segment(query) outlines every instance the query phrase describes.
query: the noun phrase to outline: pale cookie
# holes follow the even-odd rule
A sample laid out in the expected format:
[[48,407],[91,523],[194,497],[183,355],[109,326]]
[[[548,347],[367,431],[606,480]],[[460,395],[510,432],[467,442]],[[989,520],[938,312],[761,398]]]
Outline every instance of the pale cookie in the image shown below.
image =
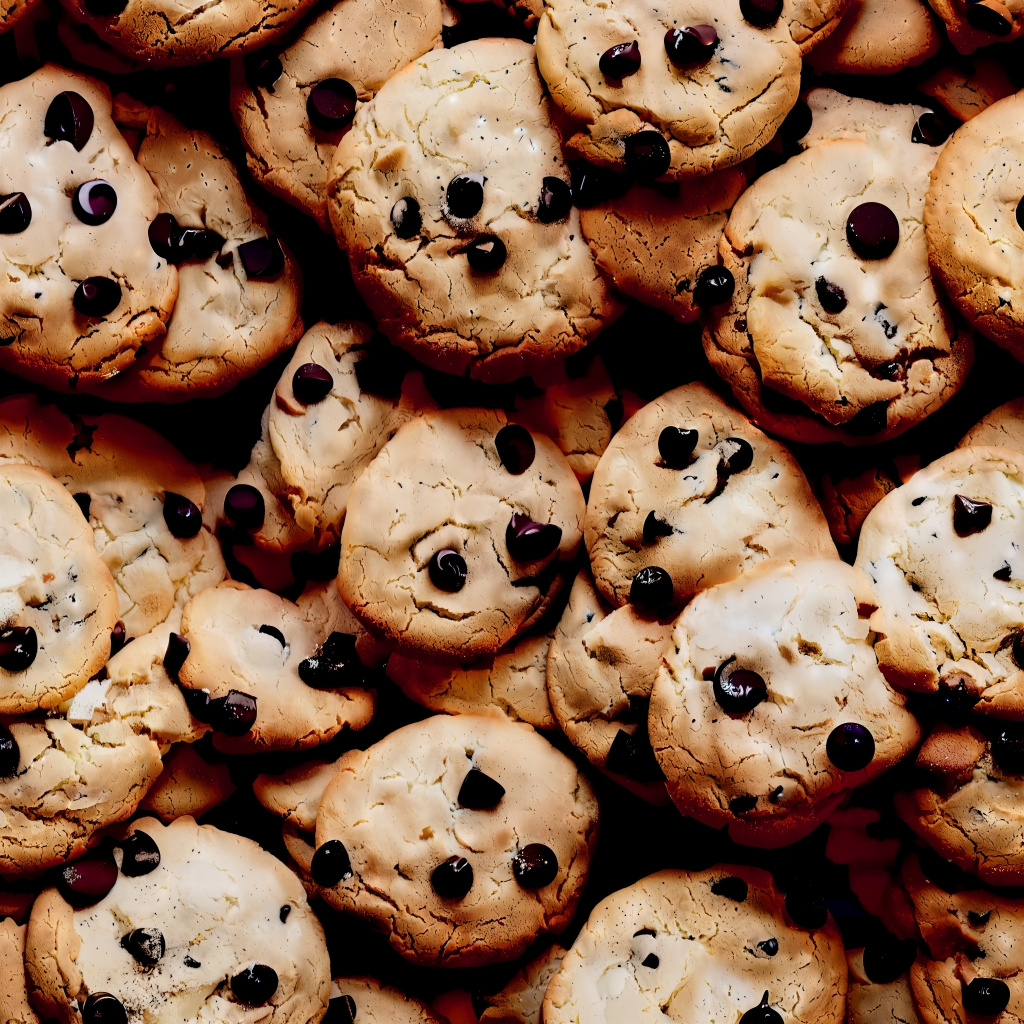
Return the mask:
[[325,743],[347,726],[357,731],[369,723],[374,711],[374,693],[364,688],[367,676],[354,647],[359,626],[342,602],[334,582],[309,585],[296,604],[267,590],[254,590],[231,579],[196,596],[184,609],[181,627],[185,655],[175,673],[196,716],[214,726],[216,747],[232,753],[304,748]]
[[537,28],[538,64],[556,105],[586,127],[568,140],[568,148],[596,165],[626,171],[642,179],[676,180],[701,175],[745,160],[770,141],[799,97],[801,57],[836,27],[846,5],[842,0],[812,3],[801,0],[729,0],[724,4],[695,0],[660,9],[634,0],[615,0],[601,5],[569,0],[545,0],[545,12]]
[[316,817],[316,850],[309,870],[324,899],[336,909],[356,914],[386,933],[393,949],[411,962],[429,966],[474,966],[516,958],[541,932],[563,930],[570,921],[584,885],[597,837],[598,804],[589,784],[570,761],[529,727],[489,715],[441,715],[401,728],[367,750],[344,754],[322,797]]
[[964,689],[980,713],[1013,718],[1024,717],[1024,595],[1018,582],[1024,575],[1021,552],[1024,547],[1024,455],[1007,448],[976,447],[956,450],[932,462],[874,507],[861,529],[856,564],[871,580],[885,619],[876,649],[882,671],[890,682],[903,689],[930,692]]
[[873,646],[877,601],[865,576],[841,561],[825,560],[779,564],[763,563],[741,577],[699,593],[677,619],[672,643],[650,695],[649,740],[665,775],[669,793],[681,812],[715,828],[727,827],[733,841],[770,848],[785,845],[810,834],[856,786],[867,784],[903,758],[920,740],[920,730],[903,697],[892,690],[879,670]]
[[[889,978],[893,968],[902,964],[891,964],[884,960],[877,966],[871,951],[864,949],[854,949],[847,952],[849,983],[847,998],[846,1024],[922,1024],[912,998],[909,978],[904,969],[894,978]],[[880,980],[874,980],[866,969],[869,965],[877,975],[881,969]]]
[[1002,63],[991,57],[982,57],[973,61],[973,71],[969,73],[961,67],[946,66],[918,86],[918,90],[938,100],[948,112],[961,121],[969,120],[999,100],[1011,95],[1017,90]]
[[278,1024],[314,1024],[322,1018],[330,995],[329,959],[323,929],[308,905],[300,883],[285,866],[250,840],[182,817],[165,827],[155,817],[135,820],[106,867],[106,883],[78,910],[57,888],[46,889],[36,901],[28,924],[26,971],[34,1006],[63,1024],[146,1019],[163,1024],[188,1020],[239,1022],[257,1020]]
[[29,1002],[25,974],[24,959],[27,925],[17,925],[11,918],[0,919],[0,1020],[7,1024],[39,1024],[39,1018]]
[[750,1020],[777,1022],[777,1018],[828,1024],[842,1023],[847,985],[847,968],[839,932],[820,898],[808,902],[798,890],[782,896],[766,871],[744,866],[724,865],[702,872],[659,871],[605,898],[594,910],[548,987],[542,1015],[546,1024],[620,1024],[640,1018],[697,1021],[739,1021],[746,1012],[755,1011]]
[[924,215],[931,267],[947,295],[972,326],[1020,359],[1024,358],[1024,293],[1018,285],[1024,270],[1024,199],[1024,140],[1017,128],[1024,110],[1024,96],[1017,94],[998,101],[960,127],[943,150],[934,169]]
[[515,39],[485,39],[426,54],[388,80],[373,99],[357,110],[351,130],[339,143],[331,170],[330,213],[336,236],[349,255],[354,281],[389,339],[433,368],[495,382],[515,380],[582,348],[623,309],[595,265],[581,231],[553,117],[537,71],[533,46]]
[[371,977],[338,977],[333,980],[331,988],[331,1003],[326,1020],[335,1021],[339,1024],[448,1024],[447,1019],[419,1000],[409,997],[395,987],[384,985]]
[[402,654],[469,661],[492,655],[535,621],[560,585],[559,564],[573,559],[580,544],[585,507],[580,487],[555,443],[518,425],[509,425],[500,410],[457,409],[425,414],[403,425],[351,487],[342,535],[338,586],[347,605],[365,626],[390,641]]
[[616,434],[593,476],[585,524],[585,538],[595,582],[601,595],[615,607],[631,600],[656,609],[682,604],[697,591],[735,577],[766,558],[779,559],[836,557],[824,516],[798,463],[782,445],[768,438],[702,384],[695,383],[671,390],[637,412]]
[[978,421],[964,436],[958,444],[957,448],[984,446],[1006,447],[1024,454],[1024,398],[1013,400],[998,407]]
[[323,230],[330,232],[327,189],[330,166],[340,137],[350,125],[359,101],[365,104],[397,70],[441,44],[442,3],[437,0],[341,0],[309,23],[293,43],[278,54],[258,54],[232,65],[231,112],[247,149],[247,162],[254,179],[267,189],[313,216]]
[[719,248],[722,264],[703,341],[708,359],[758,425],[784,437],[805,442],[873,443],[897,435],[939,408],[955,394],[974,361],[970,334],[959,333],[932,285],[922,216],[930,173],[940,150],[932,133],[933,114],[919,107],[884,105],[819,88],[807,96],[814,121],[801,143],[806,149],[758,179],[735,204]]
[[985,0],[973,3],[968,0],[928,0],[932,8],[944,23],[948,37],[956,49],[963,54],[970,54],[980,47],[985,47],[998,42],[1008,42],[1019,37],[1024,30],[1024,4],[1019,0]]
[[565,735],[595,766],[639,782],[662,782],[663,776],[651,750],[647,734],[648,702],[663,657],[671,645],[672,623],[643,613],[631,604],[612,610],[598,595],[587,571],[579,573],[570,592],[569,601],[554,633],[547,659],[547,686],[552,709]]
[[164,333],[178,291],[177,270],[150,248],[147,231],[159,208],[158,191],[111,119],[111,99],[106,85],[49,64],[30,76],[0,88],[0,148],[18,159],[5,159],[0,178],[2,244],[0,248],[0,367],[62,390],[108,379],[131,364],[140,345],[153,345]]
[[198,755],[189,743],[175,746],[163,760],[162,773],[153,784],[140,804],[139,809],[156,815],[166,823],[185,815],[198,818],[227,799],[236,789],[230,778],[229,766],[224,763],[210,764]]
[[556,942],[545,952],[528,963],[496,994],[484,997],[488,1007],[480,1015],[480,1021],[490,1024],[541,1024],[543,999],[550,981],[558,971],[567,950]]

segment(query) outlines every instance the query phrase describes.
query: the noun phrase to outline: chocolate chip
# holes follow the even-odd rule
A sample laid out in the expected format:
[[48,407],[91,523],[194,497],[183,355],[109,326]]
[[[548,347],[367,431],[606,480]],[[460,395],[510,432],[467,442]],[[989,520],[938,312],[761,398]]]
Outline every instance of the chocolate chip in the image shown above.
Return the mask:
[[971,719],[973,708],[978,702],[980,698],[971,692],[961,678],[955,688],[940,684],[936,693],[930,695],[931,711],[939,720],[955,726],[963,725]]
[[[194,258],[204,262],[219,252],[226,241],[221,235],[211,229],[200,229],[186,228],[180,230],[180,246],[185,258]],[[227,254],[227,264],[218,259],[218,265],[225,269],[232,264],[231,255]]]
[[523,474],[533,463],[536,453],[535,443],[528,429],[518,424],[508,424],[499,431],[495,438],[496,449],[503,466],[513,475]]
[[677,426],[668,426],[663,429],[659,435],[658,444],[659,453],[663,462],[667,468],[679,470],[685,468],[690,464],[692,454],[699,440],[698,430],[681,428]]
[[979,913],[974,911],[968,911],[968,919],[971,925],[976,928],[980,928],[987,924],[991,916],[992,910],[983,913]]
[[428,571],[431,582],[437,589],[452,593],[460,591],[465,584],[467,575],[467,565],[465,560],[459,553],[452,549],[443,549],[435,554],[431,559],[428,566]]
[[974,28],[1000,37],[1008,35],[1013,31],[1013,22],[1005,17],[997,10],[983,3],[976,2],[967,4],[966,17],[969,24]]
[[571,161],[569,165],[571,179],[574,205],[581,209],[590,208],[603,202],[620,197],[627,192],[631,184],[629,177],[604,168],[598,167],[586,161]]
[[265,964],[253,963],[248,966],[240,973],[231,977],[230,986],[233,994],[240,1002],[248,1006],[261,1006],[269,1001],[278,988],[278,975],[274,969]]
[[769,27],[775,24],[781,14],[783,6],[783,0],[740,0],[740,10],[744,20],[757,27]]
[[342,995],[330,1000],[327,1014],[323,1020],[328,1024],[354,1024],[357,1011],[355,1001],[351,995]]
[[470,809],[479,810],[491,809],[497,805],[505,794],[505,789],[494,779],[477,768],[472,768],[463,781],[457,798],[460,806]]
[[953,523],[954,529],[958,536],[963,537],[982,532],[990,525],[992,517],[992,504],[973,500],[961,494],[956,494],[953,501]]
[[174,216],[167,212],[158,214],[151,223],[148,230],[148,235],[151,247],[158,255],[170,262],[176,264],[185,259],[186,255],[182,247],[182,232]]
[[641,963],[641,965],[650,969],[657,969],[660,965],[660,958],[655,954],[651,952]]
[[1018,202],[1015,213],[1016,220],[1019,226],[1024,230],[1024,196],[1019,202]]
[[951,133],[951,126],[942,118],[933,111],[928,110],[922,113],[913,126],[911,139],[913,143],[934,146],[942,144]]
[[301,661],[298,668],[300,678],[308,685],[316,689],[333,689],[346,686],[361,686],[367,683],[366,671],[356,651],[356,636],[335,631],[318,647],[314,655]]
[[735,287],[735,282],[732,274],[727,268],[720,266],[705,267],[698,276],[696,285],[693,292],[694,303],[700,308],[705,309],[728,302],[732,297]]
[[126,634],[126,629],[123,622],[119,620],[115,625],[111,632],[110,643],[110,657],[112,658],[130,641]]
[[748,469],[753,463],[753,449],[749,442],[742,438],[734,437],[729,437],[715,445],[715,449],[720,455],[719,470],[730,476]]
[[201,962],[197,961],[190,956],[185,955],[183,959],[184,966],[195,969],[202,966]]
[[13,673],[24,671],[32,665],[37,655],[38,643],[36,632],[32,626],[8,626],[0,631],[0,668]]
[[863,951],[863,965],[865,973],[870,981],[876,984],[889,984],[907,972],[916,958],[917,946],[913,939],[899,939],[887,932],[883,937],[868,943]]
[[73,305],[77,312],[84,316],[95,318],[101,318],[115,310],[121,301],[121,288],[117,282],[105,277],[96,276],[85,279],[77,287],[73,296]]
[[1005,773],[1017,775],[1024,775],[1024,727],[1021,723],[1001,722],[993,731],[991,741],[991,751],[993,760],[998,768]]
[[21,192],[0,196],[0,234],[15,234],[24,231],[30,224],[32,217],[31,205],[26,195]]
[[1003,565],[992,574],[995,579],[1005,582],[1009,582],[1011,579],[1011,574],[1012,572],[1010,564],[1004,561]]
[[306,109],[308,118],[315,127],[325,131],[341,130],[351,124],[356,110],[357,94],[353,86],[342,78],[328,78],[316,84],[307,96]]
[[291,904],[286,904],[281,906],[279,913],[279,918],[282,923],[285,923],[292,909]]
[[506,529],[505,542],[511,556],[515,561],[528,562],[543,559],[557,550],[562,538],[562,529],[556,525],[533,522],[528,516],[514,513]]
[[315,362],[307,362],[298,367],[292,378],[292,387],[293,393],[298,401],[306,405],[316,404],[324,399],[330,392],[333,387],[333,378],[328,369]]
[[899,221],[891,209],[877,202],[869,202],[858,205],[849,215],[846,225],[846,236],[849,244],[856,254],[864,259],[874,260],[888,257],[895,249],[899,241],[900,233]]
[[75,908],[81,908],[97,903],[109,893],[116,883],[118,875],[117,865],[111,855],[100,854],[87,856],[77,861],[63,865],[57,869],[55,878],[56,886],[62,897]]
[[750,795],[746,795],[734,798],[729,801],[729,809],[732,814],[742,814],[751,811],[756,807],[758,797]]
[[631,734],[622,729],[617,732],[609,749],[605,765],[607,770],[641,782],[652,782],[663,781],[664,777],[650,744],[645,722],[641,722],[635,732]]
[[1018,630],[1013,635],[1011,651],[1014,662],[1018,668],[1024,669],[1024,630]]
[[431,883],[434,890],[442,899],[460,900],[467,895],[473,884],[473,870],[468,860],[459,856],[452,856],[435,868],[431,875]]
[[505,245],[496,235],[484,235],[475,239],[466,247],[465,252],[471,268],[478,273],[493,273],[502,267],[507,257],[507,251]]
[[0,723],[0,778],[10,778],[16,774],[20,763],[20,749],[13,735],[6,726]]
[[270,636],[276,640],[283,647],[287,646],[285,637],[281,630],[271,625],[263,624],[259,628],[258,633]]
[[654,929],[648,928],[642,928],[635,932],[633,937],[638,937],[642,935],[648,935],[646,936],[656,937],[657,933]]
[[122,852],[121,873],[129,877],[139,877],[150,873],[159,866],[161,859],[160,851],[156,843],[148,833],[137,829],[120,844]]
[[69,141],[77,151],[81,151],[90,138],[94,123],[94,115],[91,106],[79,93],[67,91],[59,94],[51,101],[44,119],[44,134],[55,142],[62,141]]
[[237,252],[247,277],[255,279],[273,277],[284,269],[284,256],[278,239],[262,237],[238,245]]
[[469,219],[476,215],[482,207],[484,195],[484,184],[486,179],[483,175],[474,173],[459,175],[452,179],[446,188],[446,201],[448,212],[454,217],[462,219]]
[[257,715],[257,702],[254,696],[232,688],[225,697],[209,700],[205,721],[218,731],[228,736],[237,737],[246,734],[255,723]]
[[82,1010],[82,1018],[83,1024],[127,1024],[127,1014],[123,1005],[114,995],[104,992],[97,992],[89,995]]
[[142,928],[137,928],[123,937],[120,944],[138,963],[144,966],[153,966],[161,960],[165,953],[165,940],[163,934],[158,929]]
[[658,518],[656,513],[653,511],[649,513],[644,522],[643,529],[643,540],[645,545],[650,545],[656,542],[658,538],[663,537],[671,536],[674,531],[671,525],[664,521]]
[[858,723],[846,722],[833,729],[826,742],[826,752],[829,759],[834,766],[842,771],[853,772],[859,771],[867,767],[873,759],[875,751],[875,743],[872,735],[866,727]]
[[714,882],[711,887],[712,893],[725,897],[738,903],[744,902],[748,894],[748,885],[745,880],[737,876],[726,876]]
[[254,91],[261,87],[273,91],[272,87],[280,77],[283,72],[283,65],[277,53],[271,51],[264,50],[246,54],[243,59],[245,77],[250,86]]
[[190,642],[181,634],[170,632],[168,639],[168,644],[163,659],[163,665],[169,677],[178,683],[178,675],[190,651]]
[[674,588],[670,574],[664,569],[657,566],[649,566],[638,570],[631,583],[630,594],[630,603],[658,612],[665,610],[673,602]]
[[888,402],[880,401],[869,405],[860,410],[855,416],[842,425],[842,429],[851,436],[862,437],[869,437],[886,429],[888,425]]
[[844,291],[840,286],[829,281],[823,277],[818,277],[815,283],[816,291],[819,302],[826,312],[836,314],[841,312],[847,307],[847,300]]
[[266,519],[265,499],[257,488],[248,484],[236,484],[231,487],[225,495],[224,506],[224,516],[243,529],[251,530],[260,528]]
[[664,47],[671,63],[679,68],[709,61],[719,43],[717,32],[712,26],[703,24],[668,30],[664,37]]
[[546,224],[560,221],[568,217],[573,204],[572,187],[562,179],[554,176],[544,176],[542,183],[542,188],[537,211],[537,219]]
[[390,213],[390,219],[396,235],[402,239],[412,238],[420,232],[422,225],[422,218],[419,205],[416,199],[412,197],[403,197],[394,204]]
[[671,162],[671,155],[667,141],[660,132],[653,130],[642,130],[625,138],[625,151],[624,156],[627,172],[635,178],[642,181],[651,181],[665,174],[669,169]]
[[761,1003],[757,1006],[744,1012],[740,1019],[740,1024],[783,1024],[783,1017],[769,1005],[768,1000],[769,993],[766,989],[763,995]]
[[785,908],[790,918],[799,926],[806,929],[813,930],[823,927],[828,920],[828,910],[823,897],[820,893],[804,889],[787,893],[785,899]]
[[542,844],[534,843],[525,846],[512,858],[513,873],[518,883],[524,888],[539,889],[549,885],[558,875],[558,864],[556,855],[550,848]]
[[353,873],[349,856],[344,844],[338,840],[328,840],[316,849],[311,862],[311,874],[315,883],[319,886],[329,888],[352,877]]
[[619,80],[639,72],[641,65],[641,54],[638,42],[634,40],[629,42],[617,44],[611,47],[603,53],[599,61],[599,67],[602,74],[607,78]]
[[961,982],[963,1007],[967,1012],[984,1016],[994,1016],[1003,1012],[1008,1005],[1010,998],[1010,989],[1006,983],[998,979],[977,977],[968,984]]
[[773,957],[778,954],[779,944],[777,938],[771,938],[757,943],[758,947],[769,957]]
[[183,495],[169,491],[165,493],[163,508],[163,518],[171,534],[178,539],[188,539],[196,536],[202,528],[202,514],[196,504]]
[[117,206],[117,195],[115,189],[107,182],[101,179],[94,179],[79,186],[74,195],[72,202],[73,211],[78,219],[87,225],[94,226],[106,223],[113,215]]

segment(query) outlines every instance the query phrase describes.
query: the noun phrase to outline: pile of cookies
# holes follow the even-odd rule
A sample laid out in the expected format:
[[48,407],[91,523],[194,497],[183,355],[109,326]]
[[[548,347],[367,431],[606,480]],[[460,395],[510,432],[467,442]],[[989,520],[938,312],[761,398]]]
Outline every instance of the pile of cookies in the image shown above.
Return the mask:
[[629,0],[300,0],[268,6],[245,0],[0,0],[0,417],[0,1024],[626,1024],[639,1017],[732,1024],[1013,1024],[1024,1016],[1024,143],[1018,0],[677,0],[658,9]]

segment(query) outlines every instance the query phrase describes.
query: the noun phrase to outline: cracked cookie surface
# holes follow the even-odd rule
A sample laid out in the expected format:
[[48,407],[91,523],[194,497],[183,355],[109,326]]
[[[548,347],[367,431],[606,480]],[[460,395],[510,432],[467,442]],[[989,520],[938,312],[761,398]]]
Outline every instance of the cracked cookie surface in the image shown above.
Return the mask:
[[1024,454],[1024,399],[1016,399],[998,407],[979,420],[964,436],[958,444],[957,448],[983,446],[1006,447]]
[[382,984],[372,977],[338,977],[333,979],[331,989],[331,1000],[344,998],[353,1019],[358,1019],[361,1024],[447,1024],[447,1020],[421,1001],[408,996],[395,987]]
[[962,54],[971,54],[980,47],[985,47],[995,43],[1012,41],[1024,33],[1024,4],[1019,0],[985,0],[980,5],[982,11],[972,11],[972,4],[964,0],[928,0],[932,9],[943,22],[948,36],[955,48]]
[[849,975],[849,986],[847,994],[847,1024],[921,1024],[913,1001],[909,977],[905,972],[892,981],[874,982],[868,977],[864,967],[864,949],[854,949],[847,952]]
[[480,1016],[480,1021],[486,1021],[490,1024],[541,1024],[542,1018],[541,1014],[544,996],[550,980],[556,974],[567,951],[563,946],[556,943],[542,954],[529,962],[496,994],[483,997],[488,1005]]

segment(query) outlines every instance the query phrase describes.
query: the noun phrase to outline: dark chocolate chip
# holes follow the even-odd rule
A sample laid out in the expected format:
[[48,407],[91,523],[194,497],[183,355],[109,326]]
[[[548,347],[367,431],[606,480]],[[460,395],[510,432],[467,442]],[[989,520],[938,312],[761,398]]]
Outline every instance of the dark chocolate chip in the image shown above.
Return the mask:
[[161,859],[160,851],[156,843],[147,832],[136,830],[119,845],[122,851],[121,873],[129,877],[137,877],[145,875],[153,871],[159,866]]
[[357,98],[356,90],[348,81],[338,78],[328,78],[316,84],[309,93],[306,104],[307,115],[311,123],[321,130],[330,131],[342,129],[351,124],[355,113]]
[[79,186],[73,197],[72,204],[73,211],[78,219],[87,225],[94,226],[105,223],[112,217],[117,207],[117,195],[115,189],[107,182],[101,179],[94,179]]
[[1003,1012],[1008,1005],[1011,993],[1007,984],[999,979],[975,977],[968,985],[961,982],[963,1007],[969,1013],[984,1016],[994,1016]]
[[719,41],[716,30],[710,25],[703,24],[668,30],[664,37],[664,47],[671,63],[679,68],[705,62],[710,59],[718,45]]
[[951,132],[951,126],[942,118],[933,111],[927,110],[920,115],[913,128],[911,138],[913,143],[934,146],[940,145],[947,139]]
[[544,176],[542,183],[542,188],[537,211],[537,219],[546,224],[558,222],[569,216],[573,204],[572,187],[562,179],[554,176]]
[[37,634],[32,626],[8,626],[0,631],[0,668],[13,673],[24,671],[32,665],[37,655],[38,647]]
[[729,802],[729,809],[732,814],[742,814],[751,811],[756,807],[758,797],[749,795],[732,798]]
[[972,911],[968,911],[968,919],[971,925],[976,928],[980,928],[987,924],[992,912],[991,910],[983,913]]
[[367,682],[367,673],[357,653],[355,636],[335,631],[317,649],[315,654],[299,663],[298,671],[301,679],[308,685],[317,689],[330,689],[348,686],[364,686]]
[[257,488],[248,484],[236,484],[229,489],[224,500],[224,516],[240,527],[248,530],[261,528],[266,518],[265,499]]
[[477,768],[472,768],[463,781],[457,798],[460,806],[470,809],[479,810],[491,809],[497,805],[505,794],[505,788],[494,779]]
[[969,24],[974,28],[1000,37],[1008,35],[1013,31],[1013,23],[1002,15],[999,11],[982,3],[967,4],[966,17]]
[[44,119],[44,135],[55,142],[62,141],[69,141],[77,151],[81,151],[90,138],[94,123],[94,115],[90,104],[78,93],[71,91],[59,93],[51,102]]
[[498,455],[504,467],[513,475],[518,475],[524,472],[533,464],[536,453],[535,443],[528,429],[518,424],[508,424],[499,431],[495,438],[495,444]]
[[[183,253],[183,258],[194,258],[204,262],[219,252],[225,243],[224,237],[211,229],[200,229],[186,228],[180,230],[180,246]],[[231,254],[227,254],[227,262],[223,263],[221,259],[216,262],[225,269],[231,265]]]
[[888,425],[888,402],[880,401],[869,405],[860,410],[855,416],[842,425],[842,429],[849,435],[857,437],[869,437],[886,429]]
[[248,732],[255,723],[257,715],[257,702],[254,696],[231,688],[225,697],[210,699],[207,711],[207,722],[216,730],[228,736],[238,737]]
[[649,928],[642,928],[635,932],[633,937],[637,937],[643,935],[647,935],[653,937],[657,936],[657,932],[653,929]]
[[169,677],[177,683],[178,675],[190,651],[190,643],[185,636],[171,631],[168,637],[168,644],[163,659],[163,665]]
[[269,1001],[278,988],[278,975],[274,969],[265,964],[253,963],[238,974],[231,977],[230,986],[233,994],[242,1003],[249,1006],[261,1006]]
[[278,54],[272,51],[262,50],[254,53],[246,54],[243,59],[245,77],[250,86],[254,91],[258,88],[264,88],[273,91],[272,87],[280,77],[283,72],[283,66]]
[[182,246],[182,232],[174,216],[167,212],[158,214],[151,223],[148,230],[148,235],[151,247],[158,255],[172,263],[177,264],[186,258],[186,254]]
[[829,281],[823,277],[819,277],[815,282],[816,292],[819,302],[826,312],[836,314],[841,312],[847,307],[847,299],[843,290],[840,286]]
[[978,703],[980,698],[969,690],[961,678],[955,687],[940,685],[937,692],[932,695],[930,701],[934,714],[938,719],[951,725],[958,726],[963,725],[971,719],[974,706]]
[[96,276],[85,279],[77,287],[73,296],[73,305],[77,312],[84,316],[95,318],[101,318],[115,310],[121,302],[121,287],[117,282],[108,278]]
[[803,889],[787,893],[785,899],[785,908],[791,919],[799,926],[806,929],[813,930],[823,927],[828,920],[828,910],[823,896],[817,891]]
[[102,992],[97,992],[89,995],[82,1010],[82,1018],[83,1024],[127,1024],[128,1017],[125,1009],[120,1000],[110,993]]
[[1024,669],[1024,630],[1018,630],[1013,635],[1013,639],[1011,649],[1013,659],[1018,668]]
[[513,858],[512,863],[513,873],[518,883],[524,888],[535,889],[543,888],[553,882],[558,873],[558,864],[556,855],[550,848],[542,844],[532,843],[521,849]]
[[719,471],[730,476],[748,469],[752,465],[753,457],[753,449],[749,442],[742,438],[734,437],[728,437],[716,445],[714,449],[720,453]]
[[26,195],[21,192],[0,196],[0,234],[15,234],[24,231],[30,224],[32,217],[31,205]]
[[645,545],[650,545],[656,542],[658,538],[671,536],[674,531],[671,525],[664,521],[658,518],[656,512],[651,511],[645,519],[643,527],[643,540]]
[[349,856],[346,848],[340,840],[329,840],[316,849],[311,862],[311,874],[315,883],[319,886],[329,888],[352,877],[353,873]]
[[757,27],[770,27],[778,20],[783,8],[783,0],[740,0],[740,9],[744,20]]
[[658,447],[661,458],[666,467],[677,470],[685,468],[690,464],[692,455],[699,440],[698,430],[681,428],[677,426],[668,426],[661,431],[658,441]]
[[202,964],[191,957],[192,956],[185,955],[183,959],[184,966],[195,969],[201,968]]
[[877,984],[889,984],[907,972],[916,958],[917,946],[913,939],[899,939],[889,932],[880,938],[868,943],[863,951],[863,965],[865,973],[871,982]]
[[744,902],[748,894],[748,885],[745,880],[737,876],[726,876],[714,882],[711,887],[712,893],[722,896],[739,903]]
[[259,628],[258,633],[273,637],[283,647],[288,646],[285,637],[281,630],[271,625],[263,624]]
[[619,80],[639,72],[641,65],[641,53],[637,40],[625,43],[616,44],[604,52],[599,61],[599,67],[602,74],[607,78]]
[[262,237],[238,245],[237,251],[247,278],[260,278],[273,277],[284,269],[284,256],[278,239]]
[[665,610],[673,601],[674,589],[671,577],[665,569],[657,566],[648,566],[638,571],[631,582],[630,595],[630,602],[641,607],[657,612]]
[[953,521],[954,529],[958,536],[963,537],[982,532],[990,525],[992,517],[992,504],[973,500],[961,494],[955,494],[953,502]]
[[557,550],[562,538],[562,529],[556,525],[534,522],[527,515],[513,514],[506,530],[505,539],[508,550],[513,559],[520,562],[528,562],[543,559]]
[[1016,220],[1019,226],[1024,230],[1024,196],[1019,202],[1018,202],[1015,213]]
[[281,906],[279,913],[279,918],[282,923],[285,923],[292,909],[291,904],[286,904]]
[[342,995],[330,1000],[327,1014],[323,1020],[328,1024],[354,1024],[357,1011],[355,1001],[351,995]]
[[144,966],[153,966],[163,958],[166,949],[164,936],[158,929],[138,928],[124,936],[121,940],[121,946],[140,964]]
[[97,903],[109,893],[116,883],[118,875],[118,869],[113,857],[107,854],[85,856],[80,860],[63,865],[57,869],[55,879],[57,888],[63,898],[75,908],[81,908]]
[[696,285],[693,292],[694,303],[700,308],[705,309],[728,302],[732,297],[735,287],[735,282],[732,273],[727,268],[720,266],[705,267],[698,276]]
[[431,883],[434,890],[442,899],[460,900],[466,896],[472,887],[473,883],[473,869],[468,860],[459,856],[452,856],[435,868],[431,875]]
[[484,195],[484,185],[486,178],[480,174],[475,173],[459,175],[452,179],[446,188],[446,201],[448,212],[454,217],[462,219],[469,219],[476,215],[482,207]]
[[858,256],[864,259],[876,260],[888,257],[898,245],[900,234],[899,221],[891,209],[877,202],[869,202],[858,205],[849,215],[846,225],[846,237],[851,247]]
[[390,214],[390,219],[396,235],[402,239],[408,239],[414,237],[420,232],[422,225],[422,217],[419,205],[415,198],[408,196],[400,199],[393,205]]
[[502,267],[507,257],[506,246],[499,237],[492,235],[483,235],[473,240],[465,249],[466,256],[471,268],[478,273],[494,273]]
[[668,171],[671,161],[671,155],[667,141],[660,132],[653,130],[642,130],[625,138],[625,152],[624,156],[627,172],[635,178],[642,181],[651,181],[663,175]]
[[866,727],[858,723],[846,722],[833,729],[826,742],[826,752],[829,759],[834,766],[842,771],[855,772],[866,768],[872,761],[875,751],[875,743],[872,735]]
[[197,505],[185,496],[169,491],[165,493],[163,508],[163,518],[171,534],[178,539],[188,539],[196,536],[202,528],[202,514]]
[[740,1024],[783,1024],[783,1017],[768,1004],[769,993],[766,989],[759,1005],[746,1011],[740,1018]]
[[738,667],[735,656],[720,664],[715,673],[713,683],[713,693],[716,701],[722,709],[731,715],[743,715],[752,710],[767,698],[767,687],[763,678],[756,672]]
[[0,723],[0,778],[10,778],[16,774],[20,763],[20,749],[13,735],[6,726]]
[[328,369],[315,362],[307,362],[298,367],[292,378],[292,385],[293,393],[298,401],[306,405],[316,404],[326,398],[333,386],[333,378]]
[[431,559],[428,566],[428,571],[431,582],[437,589],[452,593],[460,591],[465,584],[467,576],[467,565],[465,559],[457,552],[452,549],[443,549],[435,554]]
[[660,958],[655,954],[651,952],[641,963],[641,965],[650,969],[657,969],[660,965]]
[[771,938],[766,940],[762,941],[757,944],[760,949],[769,957],[773,957],[778,954],[779,944],[777,938]]
[[1004,561],[1003,565],[992,574],[995,579],[1005,582],[1010,582],[1012,570],[1010,564]]
[[126,629],[123,622],[119,620],[115,624],[110,636],[110,656],[111,658],[119,652],[130,641],[126,634]]
[[1005,773],[1017,775],[1024,775],[1024,724],[1013,722],[1000,722],[991,735],[991,751],[993,760],[998,768]]

